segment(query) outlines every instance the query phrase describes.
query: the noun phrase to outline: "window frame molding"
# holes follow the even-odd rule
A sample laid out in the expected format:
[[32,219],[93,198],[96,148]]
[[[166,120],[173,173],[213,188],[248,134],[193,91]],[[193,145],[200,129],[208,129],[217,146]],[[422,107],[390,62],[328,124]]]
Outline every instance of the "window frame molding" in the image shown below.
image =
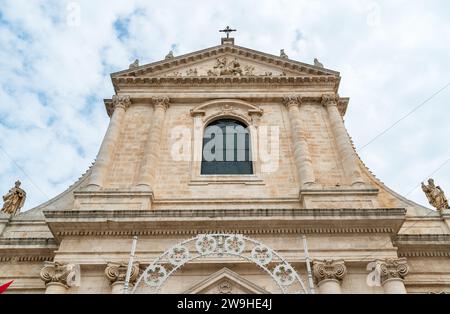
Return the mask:
[[208,101],[191,110],[190,113],[193,118],[193,124],[194,135],[192,138],[192,147],[190,167],[191,175],[189,185],[229,184],[260,185],[265,185],[261,175],[261,165],[258,157],[252,161],[253,169],[253,174],[233,174],[229,175],[219,174],[201,174],[201,170],[203,143],[203,137],[205,129],[212,122],[223,119],[231,119],[239,121],[247,126],[249,130],[252,153],[257,145],[256,133],[260,119],[263,114],[263,110],[245,101],[237,99],[215,99],[217,100]]

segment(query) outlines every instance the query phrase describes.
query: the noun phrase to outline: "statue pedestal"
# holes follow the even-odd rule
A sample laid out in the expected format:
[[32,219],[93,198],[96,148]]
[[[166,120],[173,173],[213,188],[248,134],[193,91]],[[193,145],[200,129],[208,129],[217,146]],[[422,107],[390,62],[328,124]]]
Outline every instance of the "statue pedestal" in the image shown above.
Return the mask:
[[11,216],[12,215],[5,214],[5,213],[0,211],[0,236],[2,235],[3,231],[8,223]]
[[[446,209],[442,211],[441,210],[441,215],[445,222],[448,228],[449,232],[450,232],[450,209]],[[1,231],[0,233],[1,235]]]

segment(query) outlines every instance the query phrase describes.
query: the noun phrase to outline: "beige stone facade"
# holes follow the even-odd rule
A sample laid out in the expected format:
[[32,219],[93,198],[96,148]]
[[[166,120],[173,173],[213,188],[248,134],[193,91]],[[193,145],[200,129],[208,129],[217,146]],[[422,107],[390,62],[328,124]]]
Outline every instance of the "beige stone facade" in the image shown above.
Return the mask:
[[[338,72],[237,46],[231,39],[211,48],[114,73],[111,78],[117,95],[104,101],[111,120],[95,163],[78,181],[62,194],[35,208],[13,217],[0,212],[0,283],[15,280],[8,293],[122,293],[124,284],[132,237],[139,236],[128,290],[138,293],[152,292],[143,280],[153,262],[175,245],[199,234],[239,234],[262,244],[286,260],[307,286],[308,280],[302,236],[307,236],[315,293],[450,293],[450,210],[435,211],[419,205],[395,193],[378,180],[365,166],[356,153],[343,121],[349,100],[338,95],[340,76]],[[166,293],[280,293],[279,283],[273,277],[277,263],[274,258],[265,266],[241,257],[253,253],[251,244],[247,239],[241,255],[214,254],[188,261],[167,277],[159,292]],[[254,158],[252,175],[201,175],[202,132],[208,123],[223,118],[233,118],[247,125],[251,133],[253,151],[261,153],[261,130],[268,129],[276,134],[278,158]],[[184,134],[183,150],[178,147],[180,134]],[[175,267],[167,261],[163,265],[168,270]]]

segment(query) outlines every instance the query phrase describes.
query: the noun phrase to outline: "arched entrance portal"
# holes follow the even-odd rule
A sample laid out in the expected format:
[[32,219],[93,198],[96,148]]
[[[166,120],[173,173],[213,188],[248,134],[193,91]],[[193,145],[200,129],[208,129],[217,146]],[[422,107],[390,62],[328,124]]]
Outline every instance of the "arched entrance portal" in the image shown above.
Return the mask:
[[136,283],[132,291],[133,294],[147,285],[146,289],[150,288],[152,293],[158,293],[171,275],[187,263],[197,259],[209,256],[219,257],[234,256],[252,262],[264,270],[274,281],[282,293],[309,293],[300,276],[290,264],[281,256],[269,247],[258,241],[239,234],[221,234],[200,234],[195,237],[181,242],[166,251],[147,267]]

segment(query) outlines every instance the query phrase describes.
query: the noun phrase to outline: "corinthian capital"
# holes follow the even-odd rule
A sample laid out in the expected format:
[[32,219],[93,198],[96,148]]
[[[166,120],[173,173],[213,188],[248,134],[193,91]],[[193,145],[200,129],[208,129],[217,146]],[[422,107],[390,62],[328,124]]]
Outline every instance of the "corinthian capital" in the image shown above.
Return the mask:
[[406,258],[400,258],[396,259],[388,259],[375,261],[380,270],[381,279],[381,283],[383,283],[387,280],[396,278],[399,279],[403,279],[407,275],[409,271],[409,267],[407,264]]
[[76,265],[70,264],[64,264],[56,262],[46,262],[45,266],[41,269],[40,275],[41,279],[47,284],[52,283],[59,283],[68,286],[68,281],[74,279],[70,278],[75,275],[74,270]]
[[331,279],[342,281],[346,273],[346,267],[343,260],[313,260],[313,274],[317,284],[324,280]]
[[[117,282],[125,282],[126,278],[127,269],[128,267],[127,263],[116,263],[110,262],[112,263],[108,263],[106,268],[105,269],[105,274],[111,284],[113,284]],[[130,283],[134,284],[138,278],[139,274],[139,263],[134,263],[131,268]]]
[[334,93],[330,93],[328,94],[323,94],[322,97],[322,105],[326,106],[331,105],[337,105],[337,104],[339,100],[339,95]]
[[129,95],[113,95],[112,100],[114,109],[118,107],[121,107],[126,110],[131,104],[131,100]]
[[294,105],[300,105],[302,101],[302,96],[300,95],[291,94],[293,95],[288,95],[284,97],[283,98],[283,102],[286,107],[288,107]]
[[170,99],[168,97],[162,96],[158,96],[160,97],[153,97],[152,99],[155,106],[156,107],[160,107],[166,111],[169,106]]

